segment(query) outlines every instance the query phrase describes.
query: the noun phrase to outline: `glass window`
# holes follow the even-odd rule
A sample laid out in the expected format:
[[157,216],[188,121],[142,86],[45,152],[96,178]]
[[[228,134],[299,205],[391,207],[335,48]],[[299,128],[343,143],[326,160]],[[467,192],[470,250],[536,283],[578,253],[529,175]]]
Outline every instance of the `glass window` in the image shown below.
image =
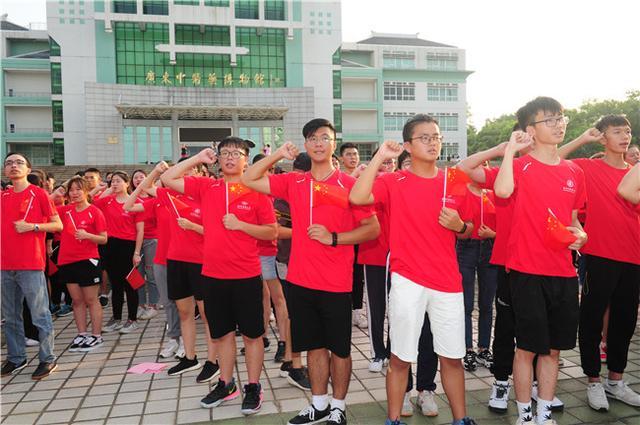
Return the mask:
[[235,5],[235,17],[238,19],[259,19],[259,5],[258,0],[236,0]]
[[50,62],[51,78],[51,94],[62,94],[61,70],[61,63]]
[[190,25],[176,24],[175,27],[176,44],[191,45],[207,45],[230,46],[230,36],[229,27],[215,26],[204,26],[203,31],[199,25]]
[[337,70],[333,70],[333,98],[336,99],[340,99],[341,97],[342,92],[341,83],[341,71]]
[[229,0],[205,0],[205,6],[218,7],[229,7]]
[[150,127],[149,131],[150,155],[150,160],[152,164],[161,160],[161,148],[160,131],[160,127]]
[[127,164],[131,164],[135,163],[134,138],[134,127],[124,127],[123,130],[122,141],[123,139],[124,161]]
[[60,56],[61,54],[60,46],[53,38],[49,37],[50,56]]
[[411,82],[384,82],[384,100],[415,100],[415,83]]
[[458,54],[454,52],[440,52],[436,53],[432,52],[427,52],[426,62],[427,60],[426,66],[428,70],[448,71],[457,70],[458,64]]
[[458,131],[459,128],[458,123],[458,113],[430,113],[431,116],[438,120],[440,131]]
[[411,69],[416,67],[415,62],[415,52],[411,51],[388,51],[384,50],[383,53],[383,68]]
[[136,127],[135,135],[136,139],[136,154],[135,163],[145,163],[149,160],[148,149],[147,137],[148,127]]
[[143,13],[147,15],[168,15],[168,0],[143,0]]
[[335,65],[340,65],[341,63],[341,48],[338,48],[334,53],[332,57],[332,63]]
[[427,83],[427,99],[430,101],[458,101],[458,84],[454,83],[450,84],[442,83]]
[[60,138],[53,138],[53,165],[64,165],[64,139]]
[[285,4],[284,0],[265,0],[264,4],[265,10],[265,19],[270,20],[276,20],[281,21],[285,20]]
[[451,161],[455,157],[459,155],[459,144],[456,142],[446,142],[446,138],[444,143],[443,141],[440,157],[438,159],[442,161]]
[[199,0],[174,0],[174,4],[177,5],[182,5],[197,6],[201,3],[200,2]]
[[137,4],[136,0],[115,0],[113,3],[113,13],[126,13],[133,14],[137,13]]
[[52,101],[52,126],[53,132],[64,132],[63,123],[63,101]]
[[334,115],[333,119],[333,123],[336,130],[336,132],[342,132],[342,105],[338,104],[333,106],[333,115]]
[[405,112],[398,112],[394,113],[386,112],[384,114],[384,131],[402,131],[405,124],[415,113]]
[[172,160],[172,154],[173,156],[172,147],[172,131],[171,127],[162,127],[161,130],[162,130],[161,134],[162,140],[162,159],[166,161],[167,160]]

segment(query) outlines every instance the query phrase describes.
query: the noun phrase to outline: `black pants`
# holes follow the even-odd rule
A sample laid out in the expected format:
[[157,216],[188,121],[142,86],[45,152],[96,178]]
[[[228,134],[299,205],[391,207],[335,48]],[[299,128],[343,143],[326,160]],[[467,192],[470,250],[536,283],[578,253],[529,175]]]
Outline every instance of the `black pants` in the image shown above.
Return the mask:
[[640,266],[632,264],[589,255],[587,259],[587,268],[586,279],[583,285],[580,310],[579,339],[581,362],[584,373],[589,377],[595,377],[599,376],[601,365],[599,350],[603,321],[603,316],[608,305],[610,306],[609,321],[607,337],[607,365],[610,372],[623,373],[626,367],[629,347],[636,325],[638,313],[640,280]]
[[368,314],[369,336],[372,349],[372,357],[379,359],[388,359],[390,356],[390,348],[388,338],[385,344],[384,335],[384,326],[388,293],[390,286],[390,278],[388,281],[385,294],[385,289],[386,267],[382,266],[364,265],[364,278],[367,289],[368,299]]
[[[423,324],[419,341],[416,382],[416,387],[417,391],[435,391],[436,385],[434,381],[438,365],[438,358],[433,348],[433,336],[430,329],[430,323],[428,315],[426,313]],[[410,391],[413,387],[413,380],[412,371],[410,365],[408,383],[406,392]]]
[[515,322],[511,302],[511,295],[508,274],[503,266],[499,266],[497,276],[496,303],[496,311],[493,346],[493,365],[491,370],[496,380],[502,381],[506,381],[512,373],[515,344]]
[[[363,309],[364,285],[364,273],[363,266],[359,264],[354,263],[353,270],[352,302],[352,310]],[[357,256],[357,249],[356,251],[356,258]]]
[[[63,292],[65,295],[65,304],[70,305],[71,303],[71,297],[69,293],[67,288],[66,283],[60,281],[58,277],[59,274],[57,272],[49,278],[51,285],[51,303],[57,305],[61,303]],[[51,254],[51,259],[54,264],[58,264],[58,258],[60,242],[53,242],[52,246],[54,250],[52,256]]]
[[137,310],[139,303],[137,291],[132,288],[126,279],[126,277],[133,267],[132,260],[135,247],[135,241],[126,240],[109,237],[106,247],[106,256],[105,267],[109,277],[112,287],[112,306],[114,319],[121,320],[124,301],[124,294],[126,294],[128,313],[128,320],[137,321]]

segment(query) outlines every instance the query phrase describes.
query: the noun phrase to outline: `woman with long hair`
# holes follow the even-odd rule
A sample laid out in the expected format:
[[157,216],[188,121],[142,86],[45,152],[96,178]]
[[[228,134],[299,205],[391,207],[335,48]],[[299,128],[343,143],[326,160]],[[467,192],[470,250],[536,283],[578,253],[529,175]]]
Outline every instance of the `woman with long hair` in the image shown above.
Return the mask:
[[[105,251],[105,266],[112,285],[112,306],[113,316],[103,328],[103,332],[112,332],[118,330],[122,333],[129,333],[138,328],[137,320],[138,294],[129,283],[126,278],[132,269],[140,264],[144,230],[144,221],[141,215],[124,210],[123,206],[130,191],[130,180],[126,172],[116,170],[112,175],[110,187],[104,191],[94,203],[105,215],[109,237]],[[127,300],[128,318],[124,326],[121,322],[125,291]]]
[[[101,278],[101,265],[97,246],[107,244],[107,227],[105,218],[101,210],[90,204],[88,194],[89,190],[86,181],[81,177],[77,176],[70,179],[67,186],[67,196],[69,200],[69,205],[59,207],[58,211],[65,229],[60,233],[60,244],[58,259],[58,280],[66,285],[73,301],[72,306],[78,334],[73,340],[68,351],[91,351],[104,343],[101,335],[103,311],[98,299]],[[86,311],[88,307],[92,326],[92,333],[87,333]]]

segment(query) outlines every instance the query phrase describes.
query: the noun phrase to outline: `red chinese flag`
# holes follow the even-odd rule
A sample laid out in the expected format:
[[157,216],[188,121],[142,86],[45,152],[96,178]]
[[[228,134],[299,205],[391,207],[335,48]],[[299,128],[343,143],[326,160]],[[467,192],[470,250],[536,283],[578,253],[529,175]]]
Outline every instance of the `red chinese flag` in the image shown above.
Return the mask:
[[50,277],[57,273],[58,269],[58,268],[51,258],[48,258],[47,275]]
[[349,208],[348,193],[347,189],[339,186],[331,185],[319,182],[314,182],[312,186],[313,189],[312,194],[312,205],[315,206],[325,205],[336,206],[345,209]]
[[254,192],[246,186],[241,183],[229,183],[228,186],[228,199],[229,205],[236,201]]
[[132,269],[126,277],[126,279],[129,283],[133,289],[137,290],[139,288],[145,283],[145,280],[143,276],[139,272],[137,267],[133,267]]
[[556,250],[567,249],[569,245],[576,241],[576,236],[572,233],[550,212],[549,212],[546,225],[546,229],[544,238],[544,242],[547,247]]
[[174,196],[170,194],[168,196],[175,207],[179,214],[186,213],[188,213],[191,209],[191,207],[179,199]]
[[446,177],[447,180],[445,196],[465,196],[467,189],[467,184],[471,183],[471,179],[462,171],[458,169],[454,168],[447,168]]
[[483,209],[485,214],[495,214],[496,212],[495,205],[489,197],[486,192],[482,191],[482,197]]

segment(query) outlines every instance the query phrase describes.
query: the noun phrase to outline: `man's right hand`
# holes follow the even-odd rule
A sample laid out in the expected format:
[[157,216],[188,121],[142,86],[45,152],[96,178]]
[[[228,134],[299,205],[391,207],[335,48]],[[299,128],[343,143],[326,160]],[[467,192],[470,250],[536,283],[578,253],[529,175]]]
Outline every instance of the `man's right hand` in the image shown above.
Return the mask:
[[527,133],[520,131],[513,132],[507,145],[505,151],[509,151],[515,153],[525,149],[533,143],[533,139]]
[[295,160],[299,153],[299,149],[291,142],[287,142],[280,146],[275,153],[281,156],[285,159],[290,160]]
[[160,175],[166,171],[169,167],[167,163],[164,161],[160,161],[154,168],[154,172],[155,170],[157,174]]
[[210,148],[206,148],[201,151],[197,154],[197,158],[199,163],[209,164],[213,164],[216,162],[217,156],[214,150]]
[[376,155],[378,157],[382,159],[382,161],[399,157],[402,152],[404,151],[404,147],[400,143],[393,141],[385,141],[380,147]]

